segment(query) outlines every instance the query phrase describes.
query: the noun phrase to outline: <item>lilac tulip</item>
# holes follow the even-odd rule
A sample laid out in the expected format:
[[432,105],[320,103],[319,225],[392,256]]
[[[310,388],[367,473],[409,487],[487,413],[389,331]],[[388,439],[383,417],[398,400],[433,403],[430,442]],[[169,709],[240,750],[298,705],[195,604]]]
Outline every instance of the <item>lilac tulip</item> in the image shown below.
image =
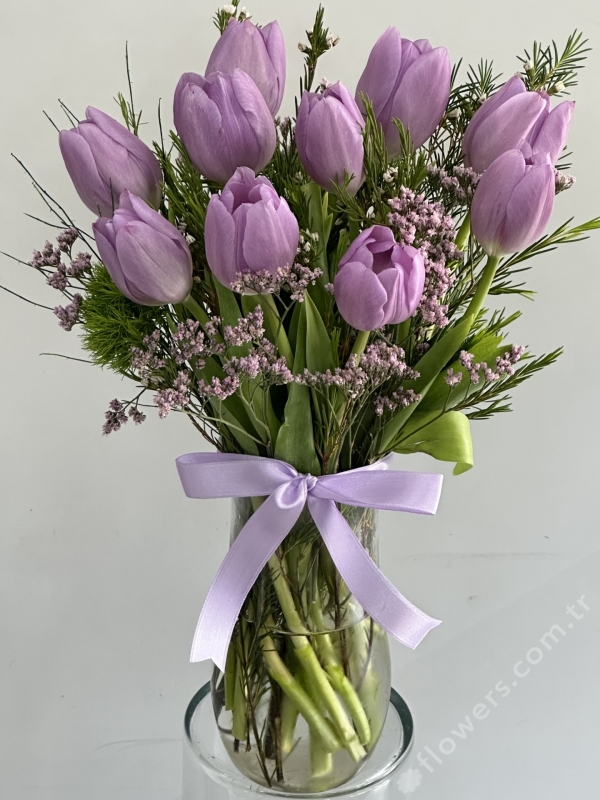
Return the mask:
[[236,68],[231,76],[221,72],[213,73],[206,78],[189,72],[182,76],[176,89],[174,103],[174,116],[175,126],[194,166],[208,179],[224,184],[239,166],[246,166],[258,172],[268,164],[276,148],[276,133],[273,118],[262,95],[253,80],[242,70]]
[[552,213],[555,193],[555,171],[548,156],[534,155],[533,164],[528,164],[521,150],[513,149],[502,154],[490,165],[481,178],[474,195],[471,210],[471,224],[473,233],[488,255],[497,257],[515,252],[526,248],[542,236]]
[[346,189],[351,195],[355,194],[363,181],[364,147],[362,131],[364,123],[360,110],[346,88],[339,81],[321,93],[303,92],[298,113],[295,134],[299,157],[308,174],[319,185],[330,192],[334,188],[333,184],[344,186],[346,173],[351,179]]
[[112,219],[100,218],[92,225],[100,256],[112,279],[121,293],[137,304],[150,306],[179,303],[186,299],[192,289],[192,257],[186,241],[180,232],[160,214],[152,209],[141,199],[126,191],[121,195],[119,207]]
[[452,69],[448,52],[444,47],[433,48],[427,39],[414,40],[403,39],[396,28],[390,26],[375,43],[357,86],[356,99],[362,109],[361,93],[370,99],[376,118],[384,130],[388,152],[393,157],[401,154],[400,134],[392,119],[399,119],[410,134],[414,147],[420,147],[433,133],[443,116],[449,100]]
[[124,190],[129,190],[156,208],[160,204],[162,174],[158,161],[149,148],[139,138],[110,116],[95,108],[87,107],[86,118],[76,128],[60,131],[59,143],[65,164],[76,190],[84,204],[95,213],[107,217],[112,215]]
[[218,71],[232,75],[235,69],[239,68],[250,76],[262,94],[272,115],[276,115],[281,105],[285,87],[286,63],[285,44],[281,30],[276,20],[259,29],[249,18],[239,22],[233,17],[215,46],[209,59],[205,72],[206,76]]
[[525,84],[519,76],[515,74],[503,87],[488,98],[476,112],[467,127],[463,140],[463,151],[466,165],[482,174],[499,155],[514,148],[522,149],[527,157],[547,153],[553,165],[564,147],[574,106],[573,102],[563,102],[551,111],[549,96],[545,93],[527,91]]
[[388,324],[397,324],[411,317],[417,309],[422,296],[425,279],[425,270],[422,256],[419,251],[410,246],[401,246],[395,241],[392,231],[387,227],[376,225],[362,232],[353,242],[340,262],[334,282],[334,294],[340,314],[347,322],[358,330],[371,331]]
[[212,196],[207,209],[205,224],[205,241],[207,261],[216,278],[224,285],[229,286],[235,281],[238,273],[267,271],[276,276],[278,269],[292,264],[296,256],[299,239],[299,226],[286,201],[278,196],[270,181],[264,177],[256,177],[248,167],[239,167],[226,185],[221,194]]

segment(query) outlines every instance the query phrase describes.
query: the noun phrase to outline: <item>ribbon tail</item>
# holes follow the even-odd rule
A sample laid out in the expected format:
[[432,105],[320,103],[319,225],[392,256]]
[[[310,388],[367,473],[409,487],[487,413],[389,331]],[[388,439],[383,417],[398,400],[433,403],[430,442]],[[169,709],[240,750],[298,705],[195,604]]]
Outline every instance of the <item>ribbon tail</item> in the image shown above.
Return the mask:
[[195,632],[190,660],[194,662],[210,659],[223,671],[232,634],[244,602],[260,573],[299,517],[306,500],[306,488],[301,486],[299,491],[297,480],[279,487],[259,508],[250,518],[235,540],[220,567],[207,596]]
[[309,509],[331,556],[340,574],[353,594],[366,612],[391,635],[406,646],[415,649],[430,630],[438,626],[441,621],[432,618],[405,598],[382,573],[364,548],[332,500],[326,500],[309,494],[308,501]]

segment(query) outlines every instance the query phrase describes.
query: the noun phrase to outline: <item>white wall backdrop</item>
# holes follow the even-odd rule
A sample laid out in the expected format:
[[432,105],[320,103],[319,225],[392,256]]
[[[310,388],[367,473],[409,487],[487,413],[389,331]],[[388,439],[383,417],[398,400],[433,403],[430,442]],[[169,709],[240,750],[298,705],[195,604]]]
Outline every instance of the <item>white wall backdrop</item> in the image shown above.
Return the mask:
[[[188,423],[175,416],[161,423],[151,411],[147,424],[105,438],[99,434],[108,401],[129,391],[115,376],[80,363],[39,355],[44,352],[81,356],[76,335],[61,331],[52,315],[0,293],[0,796],[17,800],[170,800],[180,797],[180,740],[184,705],[208,676],[208,667],[188,664],[188,648],[201,603],[227,547],[228,505],[226,501],[198,503],[186,500],[178,482],[173,459],[204,444]],[[564,605],[587,595],[590,617],[511,699],[423,783],[422,798],[502,798],[596,797],[598,718],[598,687],[589,665],[597,663],[600,604],[598,559],[585,559],[598,549],[598,303],[600,280],[597,237],[535,261],[530,278],[537,300],[510,303],[526,312],[514,329],[514,340],[540,352],[566,345],[559,363],[516,391],[514,414],[475,424],[476,468],[458,479],[448,476],[438,517],[382,515],[382,560],[386,573],[412,600],[445,621],[415,653],[394,646],[396,682],[419,720],[419,746],[438,741],[564,612]],[[170,121],[171,94],[182,71],[202,72],[217,33],[211,22],[214,6],[205,0],[103,0],[102,4],[85,0],[0,0],[0,249],[27,261],[49,233],[21,212],[49,216],[10,152],[14,152],[81,224],[92,220],[71,186],[58,150],[57,136],[42,110],[65,126],[56,98],[61,98],[81,117],[88,103],[116,115],[115,94],[126,87],[124,51],[128,40],[137,106],[144,109],[146,141],[157,136],[156,107],[161,97],[165,123]],[[507,77],[518,68],[517,55],[535,39],[563,41],[574,27],[585,30],[594,48],[574,95],[578,102],[570,139],[577,185],[557,199],[555,221],[600,215],[598,135],[600,128],[600,11],[595,0],[484,3],[465,0],[424,4],[353,0],[329,0],[326,20],[342,42],[321,63],[318,74],[354,87],[373,42],[389,23],[408,36],[447,45],[454,60],[492,58]],[[278,17],[288,44],[289,81],[284,110],[291,112],[302,58],[295,45],[312,22],[317,2],[249,0],[249,10],[262,23]],[[58,298],[33,271],[1,257],[0,283],[49,306]],[[437,470],[439,465],[424,458],[397,460],[396,466]]]

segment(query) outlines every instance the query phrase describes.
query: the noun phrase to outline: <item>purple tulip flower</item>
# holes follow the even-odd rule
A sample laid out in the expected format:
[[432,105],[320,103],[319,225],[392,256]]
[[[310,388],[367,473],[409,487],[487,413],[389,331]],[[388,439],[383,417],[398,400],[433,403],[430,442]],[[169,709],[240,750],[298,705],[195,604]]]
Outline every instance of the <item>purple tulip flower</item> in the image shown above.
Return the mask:
[[217,71],[206,78],[192,73],[187,73],[182,76],[176,89],[174,103],[174,116],[175,126],[194,166],[208,179],[224,184],[239,166],[246,166],[257,172],[265,167],[273,155],[276,145],[276,133],[273,118],[263,97],[253,80],[242,70],[236,68],[231,76]]
[[530,165],[520,150],[514,149],[502,154],[490,165],[481,178],[474,194],[471,209],[471,224],[473,233],[487,254],[496,257],[512,253],[526,248],[542,236],[552,213],[555,194],[555,171],[548,156],[535,155]]
[[433,133],[443,116],[449,100],[452,69],[448,52],[444,47],[433,48],[427,39],[414,40],[403,39],[396,28],[390,26],[375,43],[357,86],[356,101],[362,109],[361,93],[371,101],[376,119],[382,125],[389,154],[393,157],[401,154],[400,134],[392,119],[399,119],[410,134],[414,148],[420,147]]
[[309,176],[324,189],[331,191],[334,184],[342,186],[345,181],[345,174],[352,177],[346,189],[352,196],[356,193],[363,181],[364,145],[362,132],[364,121],[358,107],[349,92],[341,83],[337,82],[322,93],[303,92],[298,113],[295,132],[296,141],[299,157]]
[[257,27],[249,18],[240,22],[232,18],[213,50],[205,72],[207,76],[217,71],[232,75],[236,67],[247,73],[255,83],[266,101],[272,116],[276,115],[281,105],[285,88],[286,66],[285,44],[281,30],[277,22],[272,22],[261,28]]
[[467,127],[463,140],[463,151],[466,165],[480,173],[484,172],[497,157],[508,150],[517,148],[522,150],[527,157],[547,153],[553,165],[564,147],[574,106],[574,102],[563,102],[550,111],[550,97],[545,93],[527,91],[525,84],[519,76],[515,74],[503,87],[488,98],[476,112]]
[[267,271],[276,276],[278,269],[292,264],[296,256],[299,239],[299,226],[285,199],[279,197],[270,181],[264,177],[256,177],[248,167],[240,167],[226,184],[221,194],[212,196],[207,209],[205,224],[205,241],[207,261],[216,278],[225,286],[230,286],[236,279],[237,273]]
[[110,116],[95,108],[87,107],[86,118],[76,128],[60,131],[59,143],[65,164],[78,194],[88,208],[101,216],[110,217],[118,206],[119,198],[124,190],[129,190],[156,208],[160,204],[162,174],[158,161],[149,148],[139,138]]
[[392,231],[387,227],[376,225],[362,232],[353,242],[340,262],[334,282],[334,294],[340,314],[351,325],[358,330],[371,331],[388,324],[397,324],[411,317],[416,310],[422,297],[425,279],[425,270],[422,256],[419,251],[410,246],[401,246],[395,241]]
[[122,294],[137,304],[150,306],[180,303],[189,295],[192,287],[192,258],[187,242],[180,232],[160,214],[152,209],[141,199],[126,191],[120,196],[120,204],[112,219],[100,218],[92,225],[100,256],[113,281]]

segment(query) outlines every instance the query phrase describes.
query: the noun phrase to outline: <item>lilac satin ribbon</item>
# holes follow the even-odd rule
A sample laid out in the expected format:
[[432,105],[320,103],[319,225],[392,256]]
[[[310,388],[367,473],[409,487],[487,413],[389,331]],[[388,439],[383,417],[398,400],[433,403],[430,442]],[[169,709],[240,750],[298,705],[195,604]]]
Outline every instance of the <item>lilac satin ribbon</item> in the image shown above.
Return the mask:
[[414,649],[429,631],[440,623],[409,602],[387,579],[374,563],[336,506],[336,502],[356,506],[434,515],[439,502],[443,476],[427,473],[388,471],[389,457],[366,467],[319,477],[300,474],[288,463],[274,459],[244,455],[216,453],[193,453],[177,458],[178,472],[187,497],[203,499],[230,497],[267,497],[241,530],[220,567],[204,604],[193,640],[191,662],[211,659],[223,671],[230,640],[243,603],[263,568],[295,524],[307,502],[311,515],[342,578],[365,611],[397,640]]

